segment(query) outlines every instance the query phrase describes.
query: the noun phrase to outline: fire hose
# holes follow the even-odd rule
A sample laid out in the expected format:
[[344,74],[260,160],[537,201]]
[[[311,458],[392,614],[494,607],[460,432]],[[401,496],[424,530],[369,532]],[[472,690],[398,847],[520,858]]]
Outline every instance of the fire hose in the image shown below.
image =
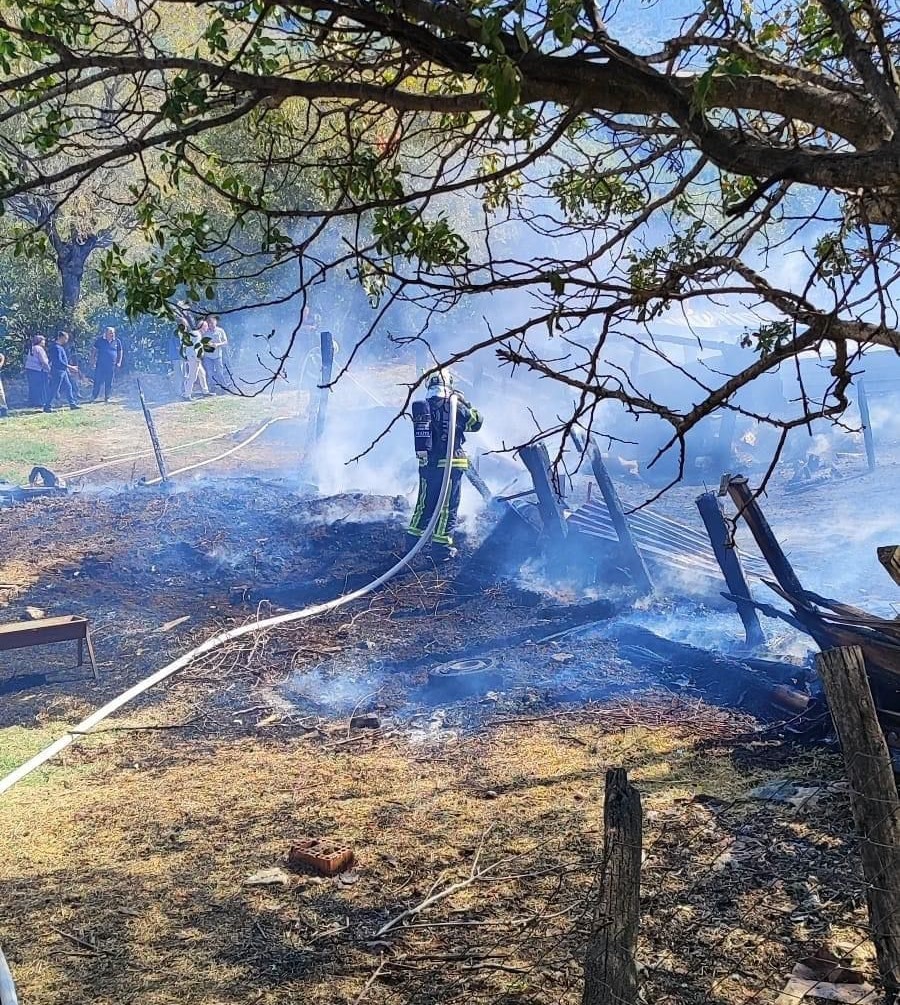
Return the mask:
[[418,554],[431,538],[449,494],[451,480],[457,417],[457,399],[455,395],[450,398],[450,417],[447,441],[446,466],[436,507],[421,537],[411,549],[387,571],[365,586],[327,602],[249,623],[214,636],[133,686],[97,710],[58,739],[0,780],[0,795],[67,748],[78,738],[88,734],[95,726],[138,696],[186,667],[196,659],[233,640],[263,630],[303,620],[336,610],[377,590],[390,580]]
[[0,949],[0,1005],[18,1005],[18,1000],[11,972],[1,947]]

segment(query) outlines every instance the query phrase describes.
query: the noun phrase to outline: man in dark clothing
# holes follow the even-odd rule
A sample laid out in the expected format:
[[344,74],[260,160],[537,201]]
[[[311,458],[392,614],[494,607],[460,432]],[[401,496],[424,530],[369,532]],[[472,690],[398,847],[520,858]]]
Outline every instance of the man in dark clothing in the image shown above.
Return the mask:
[[53,403],[56,397],[63,394],[66,396],[70,409],[76,409],[80,407],[77,403],[70,375],[77,372],[77,367],[70,364],[65,347],[70,339],[68,333],[62,331],[49,347],[48,352],[50,367],[50,378],[46,397],[44,403],[43,412],[53,412]]
[[466,434],[481,429],[483,421],[481,415],[452,388],[452,379],[448,374],[437,373],[429,379],[425,400],[430,413],[431,443],[429,450],[419,452],[419,492],[408,532],[408,543],[410,548],[425,531],[438,503],[446,465],[452,396],[457,398],[457,410],[450,487],[447,499],[441,511],[432,538],[438,556],[444,559],[455,557],[453,533],[457,520],[463,473],[468,467],[468,459],[463,449]]
[[113,378],[117,370],[121,368],[123,357],[123,349],[121,341],[117,337],[115,328],[107,327],[102,335],[95,341],[93,349],[92,362],[94,373],[92,397],[92,402],[96,402],[102,389],[104,393],[104,401],[108,402],[112,389]]

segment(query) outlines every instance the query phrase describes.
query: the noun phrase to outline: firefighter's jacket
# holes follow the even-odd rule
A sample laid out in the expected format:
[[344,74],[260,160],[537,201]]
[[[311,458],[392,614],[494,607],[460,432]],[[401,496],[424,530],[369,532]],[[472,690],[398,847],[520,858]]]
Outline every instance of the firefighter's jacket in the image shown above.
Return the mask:
[[[431,416],[432,446],[426,457],[420,457],[420,466],[446,467],[447,443],[450,424],[450,397],[436,397],[428,400]],[[452,467],[460,469],[467,469],[469,465],[463,446],[467,432],[477,432],[482,426],[483,420],[479,412],[459,395],[456,395],[457,403],[457,416]]]

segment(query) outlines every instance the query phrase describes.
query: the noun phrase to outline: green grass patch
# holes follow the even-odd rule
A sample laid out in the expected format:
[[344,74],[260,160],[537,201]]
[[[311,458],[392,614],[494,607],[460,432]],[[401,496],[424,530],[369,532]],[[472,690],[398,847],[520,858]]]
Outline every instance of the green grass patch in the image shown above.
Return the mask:
[[[0,729],[0,776],[4,776],[26,761],[61,736],[65,730],[65,726],[59,723],[54,723],[44,727],[34,727],[12,726]],[[36,782],[47,776],[43,769],[19,783],[23,785]]]

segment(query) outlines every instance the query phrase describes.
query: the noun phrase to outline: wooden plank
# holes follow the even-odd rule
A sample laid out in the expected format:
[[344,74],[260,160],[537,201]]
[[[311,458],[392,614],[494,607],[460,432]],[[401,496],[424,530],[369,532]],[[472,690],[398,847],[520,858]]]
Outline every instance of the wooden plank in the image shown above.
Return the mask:
[[618,768],[607,770],[604,804],[604,851],[599,893],[586,953],[583,1005],[637,1005],[639,991],[636,961],[636,951],[640,913],[640,878],[642,851],[642,815],[640,793],[628,782],[626,770]]
[[878,720],[861,649],[855,646],[826,651],[817,657],[817,667],[840,742],[850,787],[850,800],[860,844],[860,851],[865,878],[871,937],[875,946],[878,969],[886,989],[893,994],[900,990],[900,804],[889,751]]

